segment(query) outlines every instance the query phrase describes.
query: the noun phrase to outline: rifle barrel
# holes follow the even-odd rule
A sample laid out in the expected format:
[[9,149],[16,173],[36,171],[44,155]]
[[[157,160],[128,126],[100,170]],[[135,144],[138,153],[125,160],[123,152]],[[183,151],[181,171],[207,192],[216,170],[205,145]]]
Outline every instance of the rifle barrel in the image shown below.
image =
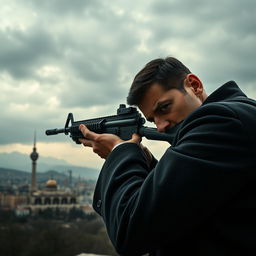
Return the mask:
[[55,128],[57,129],[50,129],[45,131],[46,135],[55,135],[61,133],[65,133],[69,132],[70,129],[69,128],[65,128],[59,129]]

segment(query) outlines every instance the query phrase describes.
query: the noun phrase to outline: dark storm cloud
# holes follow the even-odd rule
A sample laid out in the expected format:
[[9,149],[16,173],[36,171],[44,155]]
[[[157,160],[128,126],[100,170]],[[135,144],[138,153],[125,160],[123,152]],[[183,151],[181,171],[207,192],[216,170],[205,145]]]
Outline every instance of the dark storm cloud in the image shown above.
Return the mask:
[[0,31],[0,70],[5,71],[9,73],[14,77],[18,79],[23,79],[31,77],[33,74],[33,70],[37,68],[44,62],[46,61],[46,58],[56,58],[58,55],[58,48],[57,48],[53,38],[47,31],[38,27],[34,27],[28,31],[24,31],[16,29],[10,28]]

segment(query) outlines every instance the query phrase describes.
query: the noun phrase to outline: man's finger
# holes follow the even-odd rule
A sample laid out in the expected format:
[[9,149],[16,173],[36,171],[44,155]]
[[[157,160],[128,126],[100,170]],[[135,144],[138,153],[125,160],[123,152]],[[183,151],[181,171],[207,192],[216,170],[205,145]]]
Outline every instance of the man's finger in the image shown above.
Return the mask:
[[80,132],[81,131],[85,138],[89,139],[90,140],[95,140],[97,138],[97,134],[89,130],[85,125],[81,124],[79,127]]
[[136,134],[133,134],[131,139],[130,142],[138,143],[138,145],[141,141],[141,136],[135,133]]
[[93,146],[93,142],[90,140],[83,139],[79,139],[80,142],[85,146],[92,147]]

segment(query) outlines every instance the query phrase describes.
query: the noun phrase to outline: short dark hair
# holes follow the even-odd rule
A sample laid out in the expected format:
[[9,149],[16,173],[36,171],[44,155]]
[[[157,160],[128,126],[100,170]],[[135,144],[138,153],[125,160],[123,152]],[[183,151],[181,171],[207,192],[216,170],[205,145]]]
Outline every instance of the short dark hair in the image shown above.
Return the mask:
[[164,89],[169,90],[175,88],[181,91],[185,92],[184,85],[180,82],[185,78],[187,74],[191,73],[189,69],[180,61],[173,57],[168,57],[164,59],[162,58],[155,59],[146,64],[146,66],[140,71],[138,73],[135,77],[133,82],[130,88],[129,93],[127,99],[127,103],[130,105],[137,105],[140,103],[146,92],[151,86],[152,84],[157,83],[163,87]]

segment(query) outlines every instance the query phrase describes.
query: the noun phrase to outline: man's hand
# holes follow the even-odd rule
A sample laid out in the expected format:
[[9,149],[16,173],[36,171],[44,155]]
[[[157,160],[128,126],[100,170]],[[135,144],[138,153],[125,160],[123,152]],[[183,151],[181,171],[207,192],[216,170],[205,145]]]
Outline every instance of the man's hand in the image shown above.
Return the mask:
[[[117,136],[112,134],[98,134],[89,130],[85,125],[81,124],[79,128],[85,138],[86,139],[79,139],[79,140],[83,145],[88,147],[92,147],[94,153],[98,154],[100,157],[106,159],[109,154],[116,145],[125,141],[123,140]],[[133,134],[132,138],[125,142],[130,142],[139,144],[141,140],[141,137],[137,134]]]

